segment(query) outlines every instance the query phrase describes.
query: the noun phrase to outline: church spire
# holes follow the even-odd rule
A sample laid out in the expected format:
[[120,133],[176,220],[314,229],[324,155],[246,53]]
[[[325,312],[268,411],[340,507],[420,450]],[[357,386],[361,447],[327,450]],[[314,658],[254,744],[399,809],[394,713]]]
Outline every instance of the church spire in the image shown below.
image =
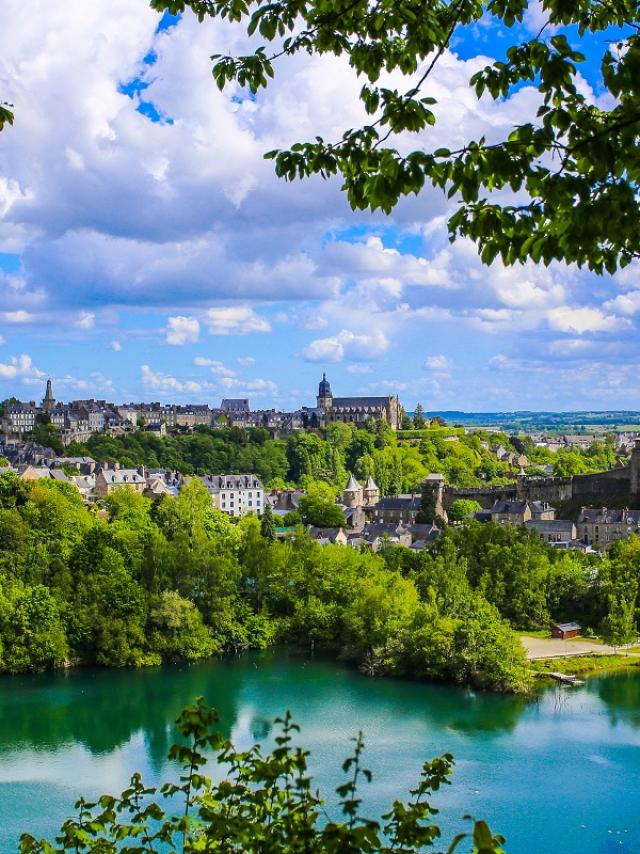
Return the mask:
[[46,411],[50,411],[54,406],[56,401],[53,395],[52,382],[50,378],[48,378],[46,386],[46,391],[45,396],[42,402],[42,408]]

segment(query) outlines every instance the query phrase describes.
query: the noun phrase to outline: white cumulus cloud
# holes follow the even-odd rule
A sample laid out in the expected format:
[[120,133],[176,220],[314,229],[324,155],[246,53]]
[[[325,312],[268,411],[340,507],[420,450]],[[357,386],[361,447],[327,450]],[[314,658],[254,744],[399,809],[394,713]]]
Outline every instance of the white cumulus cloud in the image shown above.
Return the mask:
[[242,335],[257,332],[271,332],[271,327],[267,319],[259,315],[249,305],[237,305],[211,308],[207,311],[204,317],[204,322],[212,335]]
[[153,371],[148,365],[144,364],[141,367],[141,377],[143,385],[148,388],[166,394],[187,392],[198,393],[202,391],[203,385],[197,382],[189,380],[184,381],[166,373]]
[[453,367],[452,361],[444,355],[440,354],[438,355],[431,355],[426,358],[424,364],[425,368],[436,373],[449,374]]
[[196,318],[184,316],[174,316],[168,318],[168,322],[166,332],[166,343],[175,346],[180,346],[191,343],[198,343],[200,332],[200,323]]
[[34,380],[41,380],[46,376],[45,373],[36,368],[30,355],[26,354],[18,356],[11,356],[9,362],[4,364],[0,363],[0,380],[5,380],[20,379],[25,381]]
[[374,331],[370,334],[357,334],[349,330],[344,329],[335,336],[320,339],[316,339],[310,343],[304,352],[305,360],[312,362],[341,362],[346,358],[350,359],[367,361],[375,359],[384,354],[389,349],[389,342],[385,334],[380,330]]

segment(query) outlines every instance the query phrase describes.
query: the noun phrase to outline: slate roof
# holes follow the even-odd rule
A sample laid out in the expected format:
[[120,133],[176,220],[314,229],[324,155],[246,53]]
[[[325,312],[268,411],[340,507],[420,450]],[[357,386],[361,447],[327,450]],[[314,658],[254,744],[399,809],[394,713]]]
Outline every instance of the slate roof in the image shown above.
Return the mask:
[[395,399],[391,396],[386,396],[382,397],[334,397],[332,400],[332,408],[347,408],[351,407],[358,408],[368,407],[379,408],[387,406]]
[[579,524],[589,523],[594,524],[623,524],[640,525],[640,511],[624,509],[594,508],[582,508],[578,520]]
[[519,514],[523,513],[528,505],[533,512],[544,512],[554,510],[551,506],[544,502],[538,501],[516,500],[511,501],[507,500],[497,500],[491,508],[491,513],[496,514],[500,513]]
[[359,491],[363,488],[356,479],[353,474],[350,474],[349,480],[347,485],[345,491]]
[[206,475],[200,476],[200,480],[204,483],[205,487],[211,492],[215,492],[227,489],[233,490],[238,489],[263,489],[262,484],[256,475],[250,474],[240,474],[238,475]]
[[383,510],[419,510],[421,505],[421,496],[396,496],[394,497],[386,497],[381,499],[376,506],[376,509]]
[[139,473],[137,469],[111,469],[107,470],[102,470],[101,474],[109,484],[116,484],[121,485],[133,483],[140,483],[145,482],[144,476]]
[[525,523],[526,527],[545,533],[561,532],[569,530],[575,525],[571,520],[555,520],[530,520]]
[[410,529],[405,527],[401,524],[391,523],[369,523],[364,526],[363,535],[366,539],[373,539],[384,536],[395,537],[404,534],[410,533]]
[[238,412],[249,412],[249,399],[223,399],[221,403],[221,409],[225,412],[229,411]]

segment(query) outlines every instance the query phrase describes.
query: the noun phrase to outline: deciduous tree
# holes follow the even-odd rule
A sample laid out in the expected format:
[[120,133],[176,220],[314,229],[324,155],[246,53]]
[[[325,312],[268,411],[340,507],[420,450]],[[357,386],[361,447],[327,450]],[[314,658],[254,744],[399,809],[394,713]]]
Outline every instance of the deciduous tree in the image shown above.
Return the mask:
[[[626,265],[640,254],[640,220],[637,215],[640,175],[640,20],[636,0],[544,0],[542,24],[534,36],[519,26],[530,4],[527,0],[387,0],[282,0],[278,3],[237,0],[150,0],[155,10],[177,14],[189,8],[202,20],[206,17],[229,19],[255,38],[255,50],[240,56],[214,55],[213,75],[220,89],[232,81],[255,95],[275,75],[279,60],[301,53],[343,56],[363,83],[359,96],[365,120],[333,138],[295,141],[291,148],[269,152],[279,176],[291,180],[312,175],[339,175],[352,208],[391,211],[401,197],[434,188],[453,200],[454,211],[448,221],[450,237],[467,236],[477,243],[486,264],[499,255],[505,263],[560,259],[586,266],[599,273]],[[530,110],[504,139],[471,138],[448,145],[434,142],[429,130],[437,123],[438,107],[430,86],[432,73],[454,41],[471,35],[480,22],[498,29],[507,45],[504,54],[470,77],[468,98],[501,101],[527,85],[534,90]],[[598,69],[598,99],[590,95],[580,79],[587,52]],[[400,70],[407,80],[403,86],[388,76]]]

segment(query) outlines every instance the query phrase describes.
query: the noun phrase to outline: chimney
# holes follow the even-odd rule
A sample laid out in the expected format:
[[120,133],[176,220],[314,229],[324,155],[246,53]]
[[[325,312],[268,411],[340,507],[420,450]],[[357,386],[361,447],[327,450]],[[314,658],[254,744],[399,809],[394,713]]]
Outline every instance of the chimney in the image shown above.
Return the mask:
[[113,467],[114,471],[119,471],[120,469],[120,463],[118,462],[114,462]]

